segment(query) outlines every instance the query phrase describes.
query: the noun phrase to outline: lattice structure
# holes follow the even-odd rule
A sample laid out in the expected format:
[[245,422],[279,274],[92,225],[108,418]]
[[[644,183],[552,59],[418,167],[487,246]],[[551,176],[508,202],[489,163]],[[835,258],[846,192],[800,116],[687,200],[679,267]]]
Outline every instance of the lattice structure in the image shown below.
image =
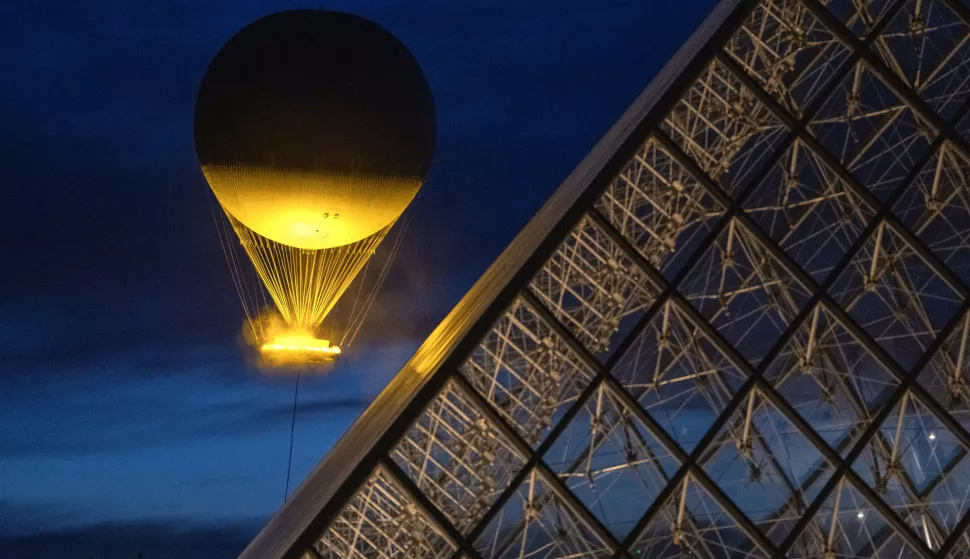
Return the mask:
[[970,557],[970,137],[970,7],[962,0],[726,0],[435,334],[248,550],[244,557],[367,558],[515,558]]

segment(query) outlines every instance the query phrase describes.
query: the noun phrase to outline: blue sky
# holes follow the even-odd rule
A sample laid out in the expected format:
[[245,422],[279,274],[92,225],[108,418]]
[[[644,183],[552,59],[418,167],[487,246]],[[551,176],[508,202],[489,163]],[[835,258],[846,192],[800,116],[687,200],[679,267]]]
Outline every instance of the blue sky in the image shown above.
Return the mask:
[[[316,7],[289,1],[43,2],[17,0],[0,6],[0,159],[3,165],[0,259],[0,487],[0,558],[50,557],[69,547],[75,557],[233,557],[282,502],[294,379],[267,377],[247,366],[238,341],[243,316],[220,251],[205,184],[195,160],[190,132],[195,90],[209,60],[234,31],[262,15],[282,9]],[[428,76],[438,109],[439,143],[431,175],[413,210],[413,221],[391,274],[359,339],[330,374],[302,382],[293,461],[294,482],[302,479],[394,374],[415,348],[701,21],[714,2],[600,0],[596,2],[424,2],[370,0],[327,2],[324,7],[367,16],[393,32],[412,50]]]

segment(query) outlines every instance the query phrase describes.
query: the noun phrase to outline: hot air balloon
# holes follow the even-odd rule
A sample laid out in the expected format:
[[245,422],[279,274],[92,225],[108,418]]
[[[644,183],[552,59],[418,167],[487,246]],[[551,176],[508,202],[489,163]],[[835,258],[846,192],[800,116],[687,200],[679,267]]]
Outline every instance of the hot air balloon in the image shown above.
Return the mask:
[[262,333],[262,351],[327,355],[339,353],[339,347],[317,338],[317,329],[414,198],[428,173],[436,142],[434,106],[430,88],[416,60],[398,39],[375,23],[351,14],[320,10],[298,10],[275,13],[251,23],[230,39],[215,56],[203,77],[196,101],[194,127],[195,147],[205,178],[286,328],[284,332]]

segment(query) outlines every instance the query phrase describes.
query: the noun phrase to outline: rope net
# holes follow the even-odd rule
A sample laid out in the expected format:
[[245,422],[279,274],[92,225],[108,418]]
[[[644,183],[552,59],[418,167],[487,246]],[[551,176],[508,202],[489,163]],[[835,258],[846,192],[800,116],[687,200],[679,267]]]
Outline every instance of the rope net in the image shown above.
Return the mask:
[[314,333],[339,299],[365,265],[394,224],[390,223],[376,233],[357,242],[329,249],[311,250],[295,248],[272,241],[254,232],[227,213],[228,218],[255,270],[283,319],[290,328],[310,333]]
[[[359,328],[380,281],[364,297],[364,305],[359,310],[356,300],[339,345],[331,345],[330,340],[316,338],[321,326],[342,296],[367,264],[396,222],[391,222],[376,233],[357,242],[332,248],[315,250],[296,248],[273,241],[251,230],[224,210],[220,219],[214,210],[213,214],[235,287],[247,316],[250,343],[261,349],[265,365],[326,361],[338,355],[347,335]],[[238,250],[241,246],[252,266],[246,266]],[[240,244],[233,242],[230,229],[234,232]],[[276,313],[267,313],[271,301]],[[331,335],[338,334],[331,323]],[[383,279],[386,268],[379,279]]]

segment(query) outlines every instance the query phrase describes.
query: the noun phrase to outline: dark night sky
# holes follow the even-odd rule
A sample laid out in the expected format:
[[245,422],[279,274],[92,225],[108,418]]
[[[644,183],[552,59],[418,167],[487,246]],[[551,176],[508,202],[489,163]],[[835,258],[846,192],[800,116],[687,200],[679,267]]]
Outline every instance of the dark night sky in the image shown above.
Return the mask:
[[[316,5],[259,0],[134,2],[107,0],[62,3],[16,0],[0,4],[0,208],[0,558],[68,557],[234,557],[282,502],[293,390],[293,378],[269,378],[246,366],[237,341],[243,318],[213,226],[207,188],[195,161],[191,133],[194,92],[210,58],[237,29],[268,12]],[[714,1],[620,0],[552,2],[368,0],[328,2],[325,7],[366,16],[392,31],[413,51],[429,78],[438,106],[439,144],[431,176],[413,210],[413,222],[389,279],[360,338],[330,375],[302,383],[292,474],[300,481],[401,366],[408,356],[701,21]]]

